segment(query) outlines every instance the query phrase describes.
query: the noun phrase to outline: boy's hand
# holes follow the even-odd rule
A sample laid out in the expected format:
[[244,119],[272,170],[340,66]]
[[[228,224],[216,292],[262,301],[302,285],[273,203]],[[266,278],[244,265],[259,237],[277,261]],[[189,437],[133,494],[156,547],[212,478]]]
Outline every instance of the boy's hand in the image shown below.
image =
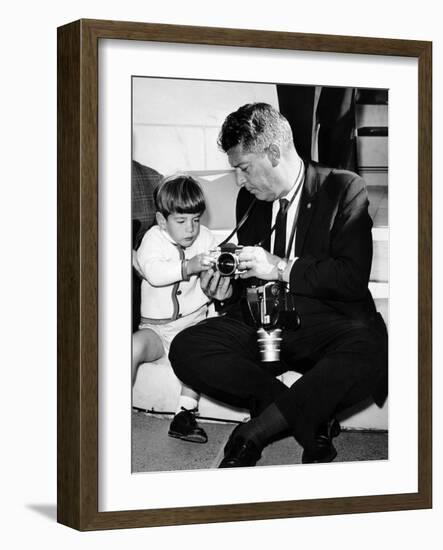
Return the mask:
[[202,253],[194,256],[187,262],[186,269],[188,275],[198,274],[203,271],[210,269],[213,263],[211,256],[207,253]]

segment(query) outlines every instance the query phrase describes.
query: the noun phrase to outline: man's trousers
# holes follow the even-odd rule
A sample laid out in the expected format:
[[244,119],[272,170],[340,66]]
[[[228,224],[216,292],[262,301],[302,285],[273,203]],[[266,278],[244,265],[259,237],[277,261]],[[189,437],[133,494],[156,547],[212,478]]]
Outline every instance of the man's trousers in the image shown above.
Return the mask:
[[169,355],[172,366],[178,378],[195,390],[230,405],[249,409],[251,416],[256,416],[271,403],[275,403],[285,418],[294,436],[303,447],[311,447],[320,426],[339,412],[376,394],[379,386],[387,381],[387,335],[384,323],[380,315],[370,321],[351,320],[339,314],[327,312],[303,316],[301,328],[294,330],[283,330],[282,335],[280,372],[291,370],[303,372],[303,376],[289,388],[275,376],[275,366],[260,361],[257,343],[256,330],[241,320],[227,315],[208,319],[179,333],[173,341]]

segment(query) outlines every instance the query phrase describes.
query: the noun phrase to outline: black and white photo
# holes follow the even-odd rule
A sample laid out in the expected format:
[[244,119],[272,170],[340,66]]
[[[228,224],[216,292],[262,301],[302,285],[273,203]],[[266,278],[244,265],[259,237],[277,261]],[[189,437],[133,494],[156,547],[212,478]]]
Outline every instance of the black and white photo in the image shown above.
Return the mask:
[[388,216],[388,89],[174,79],[139,76],[132,79],[132,383],[132,472],[249,467],[388,459],[388,301],[389,297]]

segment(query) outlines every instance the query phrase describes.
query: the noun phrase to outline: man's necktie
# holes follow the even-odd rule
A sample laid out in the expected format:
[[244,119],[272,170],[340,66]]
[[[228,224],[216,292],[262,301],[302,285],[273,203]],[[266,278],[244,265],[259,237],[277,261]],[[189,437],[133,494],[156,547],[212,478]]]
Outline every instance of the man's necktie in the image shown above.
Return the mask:
[[286,253],[286,231],[287,213],[289,201],[283,198],[279,200],[280,204],[280,207],[276,217],[275,230],[274,250],[273,253],[279,257],[284,258]]

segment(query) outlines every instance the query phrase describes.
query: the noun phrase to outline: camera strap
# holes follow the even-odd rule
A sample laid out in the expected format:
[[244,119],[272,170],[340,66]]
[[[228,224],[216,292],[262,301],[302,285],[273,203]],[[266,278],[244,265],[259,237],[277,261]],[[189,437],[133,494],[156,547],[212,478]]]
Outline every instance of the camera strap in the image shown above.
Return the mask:
[[[225,245],[233,236],[244,224],[247,220],[257,200],[255,197],[252,202],[251,202],[241,220],[233,230],[222,242],[218,244],[219,247]],[[299,210],[299,206],[295,215],[288,246],[285,258],[289,258],[289,254],[294,240],[295,234],[298,218]],[[304,182],[304,177],[302,177],[299,182],[295,191],[292,197],[287,206],[286,210],[287,212],[298,195],[301,189]],[[276,223],[275,222],[267,236],[260,241],[256,246],[262,246],[266,240],[270,238],[276,227]],[[301,164],[300,171],[303,169],[303,164]]]
[[232,237],[244,224],[247,220],[251,211],[257,200],[255,197],[252,202],[250,204],[244,215],[240,221],[234,229],[218,246],[222,246],[228,242]]

